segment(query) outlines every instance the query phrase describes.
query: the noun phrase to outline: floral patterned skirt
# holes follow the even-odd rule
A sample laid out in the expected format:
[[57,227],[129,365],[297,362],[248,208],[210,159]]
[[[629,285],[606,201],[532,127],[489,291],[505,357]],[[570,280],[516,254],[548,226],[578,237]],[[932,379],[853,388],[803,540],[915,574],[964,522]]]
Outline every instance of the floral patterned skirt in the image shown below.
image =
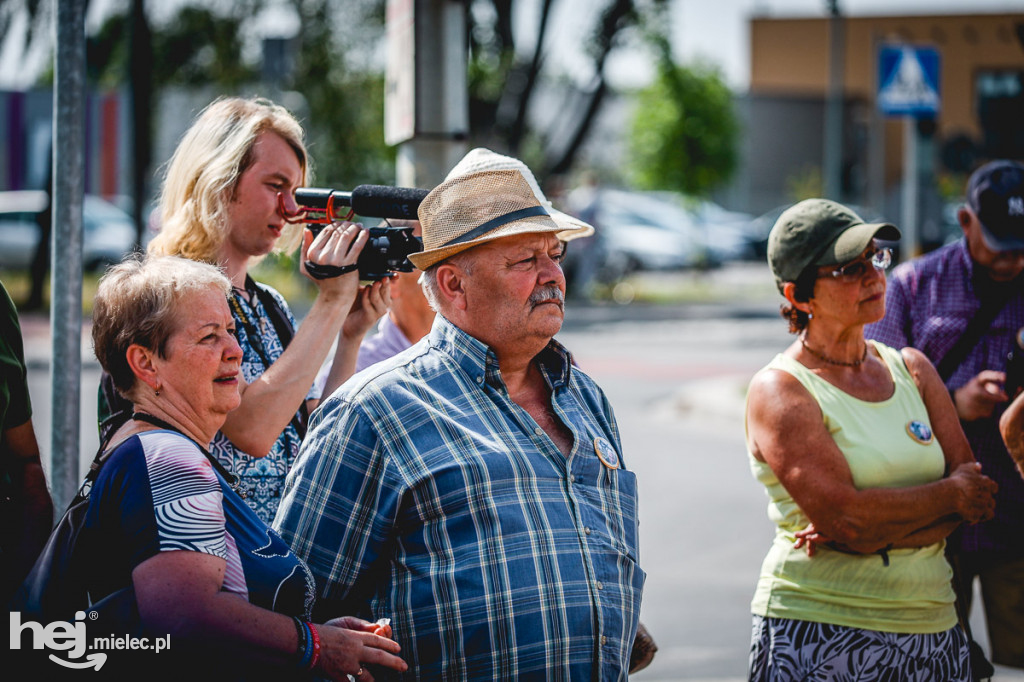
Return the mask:
[[965,634],[959,626],[935,634],[908,634],[881,632],[822,623],[758,616],[754,615],[749,670],[750,682],[935,682],[970,682],[969,653]]

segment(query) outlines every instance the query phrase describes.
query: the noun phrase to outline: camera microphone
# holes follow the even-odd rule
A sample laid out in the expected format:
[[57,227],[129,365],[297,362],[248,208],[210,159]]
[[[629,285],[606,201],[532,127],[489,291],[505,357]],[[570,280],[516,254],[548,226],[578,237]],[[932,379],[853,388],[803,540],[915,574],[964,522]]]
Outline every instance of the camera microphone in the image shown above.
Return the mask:
[[335,209],[342,207],[350,208],[352,213],[364,216],[416,220],[418,206],[430,191],[421,189],[364,184],[356,187],[351,192],[317,188],[298,188],[295,193],[296,203],[310,214],[321,214],[325,222],[347,219],[343,215],[339,216]]
[[[357,213],[362,216],[414,220],[418,219],[417,208],[430,191],[421,189],[374,185],[359,185],[350,192],[321,188],[299,188],[294,192],[298,211],[287,213],[281,194],[279,198],[280,210],[290,222],[305,222],[313,233],[317,234],[324,226],[333,222],[349,220]],[[394,228],[377,227],[369,229],[369,238],[358,258],[357,263],[349,266],[320,265],[307,260],[304,264],[309,275],[316,279],[334,278],[355,269],[359,270],[361,280],[372,281],[384,278],[396,271],[410,272],[415,268],[406,256],[422,250],[422,239],[413,235],[413,227]]]

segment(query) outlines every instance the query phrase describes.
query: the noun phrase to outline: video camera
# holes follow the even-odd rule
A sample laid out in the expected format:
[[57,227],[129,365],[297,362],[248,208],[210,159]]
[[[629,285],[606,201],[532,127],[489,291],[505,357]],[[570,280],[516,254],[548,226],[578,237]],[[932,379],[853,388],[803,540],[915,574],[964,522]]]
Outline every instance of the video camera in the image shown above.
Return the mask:
[[[305,222],[315,235],[326,225],[338,221],[350,220],[354,215],[373,217],[416,220],[418,206],[429,192],[421,189],[371,185],[360,185],[350,192],[319,188],[298,188],[294,196],[300,210],[292,215],[282,211],[290,222]],[[414,236],[412,227],[375,227],[369,229],[369,238],[357,260],[356,266],[361,280],[376,281],[389,276],[393,271],[411,272],[414,268],[407,255],[422,251],[422,239]],[[319,280],[339,276],[355,268],[318,265],[306,260],[305,266],[311,276]]]

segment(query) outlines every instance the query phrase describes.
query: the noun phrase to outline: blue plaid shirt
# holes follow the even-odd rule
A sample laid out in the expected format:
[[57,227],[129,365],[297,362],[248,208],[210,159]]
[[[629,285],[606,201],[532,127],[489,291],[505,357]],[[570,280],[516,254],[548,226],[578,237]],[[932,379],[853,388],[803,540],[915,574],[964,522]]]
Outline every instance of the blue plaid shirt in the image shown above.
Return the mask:
[[[978,288],[975,284],[975,268],[964,239],[896,267],[889,278],[885,318],[865,328],[865,335],[895,348],[911,346],[920,350],[937,365],[964,333],[970,321],[981,306]],[[999,405],[991,417],[962,423],[966,436],[984,473],[998,483],[995,519],[973,525],[964,525],[950,541],[965,551],[993,550],[1024,555],[1024,483],[1006,449],[998,429],[998,420],[1005,406]],[[1014,344],[1014,336],[1024,325],[1024,287],[1020,285],[945,384],[950,389],[958,389],[983,370],[1004,370],[1008,353]]]
[[509,398],[493,351],[438,315],[428,337],[408,350],[353,377],[315,412],[274,524],[317,577],[319,614],[326,617],[353,614],[372,620],[389,616],[411,679],[453,680],[506,679],[625,680],[638,621],[645,574],[639,567],[636,475],[622,467],[620,438],[610,405],[593,381],[572,365],[569,353],[554,340],[536,359],[550,388],[552,409],[575,437],[571,453],[565,457],[530,415]]

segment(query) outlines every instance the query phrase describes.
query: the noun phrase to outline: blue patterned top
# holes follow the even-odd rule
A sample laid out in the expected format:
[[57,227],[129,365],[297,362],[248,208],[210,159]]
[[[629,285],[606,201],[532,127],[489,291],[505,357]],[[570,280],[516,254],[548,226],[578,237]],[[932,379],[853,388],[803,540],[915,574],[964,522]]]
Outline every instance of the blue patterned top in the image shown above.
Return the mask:
[[103,560],[91,568],[88,584],[93,595],[105,595],[130,583],[131,570],[159,552],[181,550],[209,554],[226,560],[222,590],[232,592],[260,607],[309,619],[314,597],[313,577],[275,531],[259,520],[218,474],[193,442],[173,431],[156,430],[133,435],[115,447],[93,487],[83,533],[88,533],[90,554]]
[[572,451],[566,457],[524,409],[511,401],[492,350],[438,315],[430,334],[415,346],[358,374],[327,399],[313,416],[311,427],[289,481],[274,525],[315,574],[322,613],[353,613],[369,619],[389,617],[410,669],[405,678],[438,680],[519,679],[625,680],[639,616],[645,573],[639,568],[636,477],[622,466],[620,435],[609,403],[592,380],[572,365],[569,353],[554,341],[535,359],[551,391],[551,408],[573,435]]
[[[266,456],[259,458],[253,457],[235,446],[223,433],[218,432],[210,445],[210,452],[232,473],[238,477],[240,484],[239,491],[258,517],[268,524],[273,520],[283,490],[285,478],[297,455],[301,439],[293,421],[284,430]],[[230,306],[236,325],[236,335],[243,352],[241,371],[246,382],[251,383],[260,377],[283,353],[284,349],[265,308],[257,297],[252,296],[250,302],[236,292],[232,292]],[[280,293],[265,284],[255,284],[269,292],[287,315],[293,329],[297,326],[294,317]],[[319,391],[312,387],[307,399],[319,398]]]

